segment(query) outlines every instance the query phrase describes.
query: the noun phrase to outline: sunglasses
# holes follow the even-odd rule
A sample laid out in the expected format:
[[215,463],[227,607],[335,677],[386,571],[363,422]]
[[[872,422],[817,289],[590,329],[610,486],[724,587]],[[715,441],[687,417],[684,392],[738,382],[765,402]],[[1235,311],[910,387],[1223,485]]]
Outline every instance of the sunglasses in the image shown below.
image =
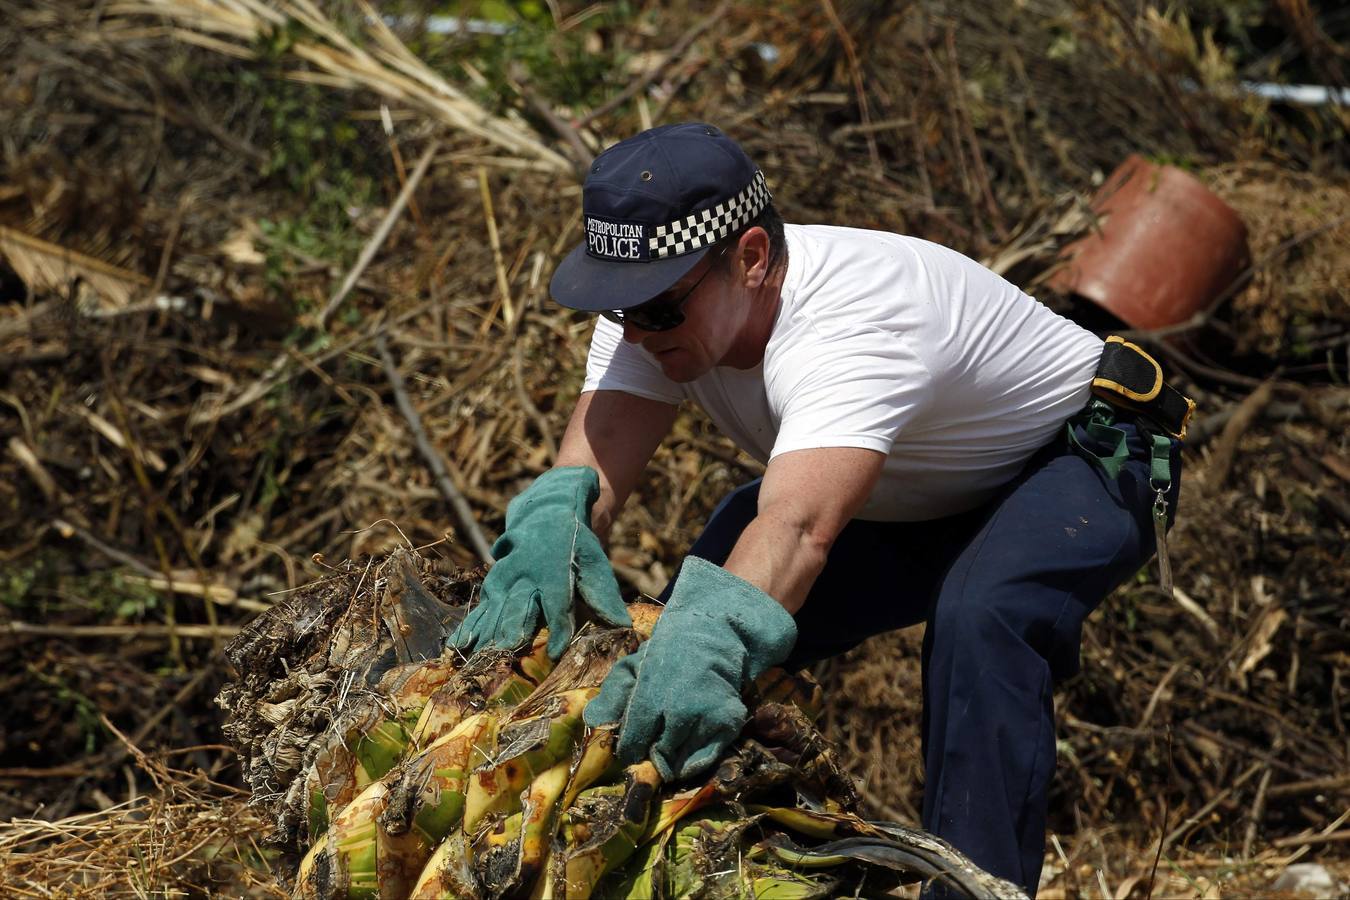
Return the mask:
[[605,310],[600,313],[606,319],[621,325],[630,324],[641,331],[656,332],[671,330],[681,325],[686,319],[681,309],[710,272],[717,267],[718,262],[727,248],[724,244],[711,258],[711,264],[688,289],[676,296],[668,291],[638,306],[626,309]]

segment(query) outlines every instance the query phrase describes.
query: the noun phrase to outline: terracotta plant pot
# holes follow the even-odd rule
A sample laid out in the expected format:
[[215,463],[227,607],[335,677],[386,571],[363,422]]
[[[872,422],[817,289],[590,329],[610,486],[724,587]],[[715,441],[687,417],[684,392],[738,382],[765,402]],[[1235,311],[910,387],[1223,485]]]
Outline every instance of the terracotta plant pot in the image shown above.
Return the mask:
[[1250,263],[1246,227],[1235,211],[1189,174],[1175,167],[1156,165],[1137,155],[1131,155],[1113,172],[1093,199],[1092,208],[1100,221],[1092,233],[1065,248],[1063,266],[1049,281],[1055,289],[1090,299],[1133,328],[1156,329],[1184,322],[1211,304]]

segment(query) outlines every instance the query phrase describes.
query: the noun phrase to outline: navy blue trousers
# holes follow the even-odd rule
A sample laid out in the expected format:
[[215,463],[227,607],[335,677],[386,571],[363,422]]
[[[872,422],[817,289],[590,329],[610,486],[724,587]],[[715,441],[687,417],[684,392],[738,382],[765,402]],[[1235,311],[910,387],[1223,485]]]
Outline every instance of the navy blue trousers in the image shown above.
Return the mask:
[[[845,652],[872,635],[926,622],[922,655],[924,699],[922,729],[925,776],[923,826],[956,846],[983,868],[1035,894],[1043,859],[1049,787],[1055,765],[1056,743],[1052,692],[1055,682],[1078,671],[1081,623],[1116,586],[1137,572],[1155,551],[1147,439],[1131,421],[1118,421],[1131,452],[1115,480],[1062,434],[1035,454],[1017,478],[988,503],[968,513],[924,522],[886,523],[854,520],[842,530],[797,619],[799,639],[788,665],[798,667]],[[735,490],[723,500],[688,553],[723,564],[743,529],[756,516],[759,480]],[[1180,445],[1173,440],[1168,512],[1175,511],[1180,472]],[[1074,432],[1088,452],[1110,454],[1077,425]]]

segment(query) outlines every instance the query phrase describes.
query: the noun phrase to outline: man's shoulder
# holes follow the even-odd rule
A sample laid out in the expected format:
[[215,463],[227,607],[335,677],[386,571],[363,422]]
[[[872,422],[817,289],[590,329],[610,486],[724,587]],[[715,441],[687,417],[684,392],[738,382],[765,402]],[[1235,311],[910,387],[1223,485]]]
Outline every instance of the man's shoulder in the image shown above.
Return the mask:
[[785,229],[790,259],[793,254],[804,259],[807,268],[828,267],[832,264],[849,265],[859,262],[884,266],[888,263],[904,268],[912,272],[932,268],[941,270],[983,268],[979,263],[955,249],[919,237],[894,232],[837,225],[788,223]]
[[791,225],[787,225],[789,271],[787,286],[799,302],[818,307],[835,301],[849,304],[885,301],[889,303],[919,302],[938,286],[958,274],[978,279],[978,274],[967,267],[982,268],[958,252],[920,238],[891,232],[834,225]]
[[819,223],[786,223],[785,231],[789,237],[830,243],[839,242],[846,243],[850,242],[867,243],[879,241],[893,241],[907,237],[898,233],[840,225]]

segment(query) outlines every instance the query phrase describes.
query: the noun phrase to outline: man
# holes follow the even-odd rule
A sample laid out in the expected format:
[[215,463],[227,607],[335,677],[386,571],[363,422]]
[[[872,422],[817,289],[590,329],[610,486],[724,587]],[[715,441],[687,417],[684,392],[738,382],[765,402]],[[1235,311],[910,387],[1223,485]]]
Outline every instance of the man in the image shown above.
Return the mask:
[[[616,145],[597,158],[584,184],[585,240],[561,264],[550,287],[557,302],[598,314],[585,384],[553,468],[512,502],[480,604],[449,641],[460,650],[522,646],[540,626],[550,628],[549,653],[560,654],[574,633],[577,599],[601,622],[629,623],[601,542],[684,401],[693,400],[742,449],[767,464],[765,475],[722,501],[661,599],[668,604],[650,640],[616,667],[584,714],[590,726],[620,721],[619,754],[627,763],[650,757],[666,779],[690,777],[710,767],[745,723],[742,689],[770,665],[797,667],[846,651],[873,634],[924,622],[924,824],[990,871],[1035,892],[1042,861],[1048,788],[1055,761],[1052,683],[1077,669],[1080,623],[1102,599],[1154,553],[1154,517],[1175,506],[1180,445],[1124,406],[1132,404],[1184,431],[1184,416],[1161,406],[1149,359],[1116,342],[1107,368],[1103,342],[958,253],[911,237],[845,228],[784,225],[771,205],[764,178],[736,143],[708,124],[692,123],[653,129]],[[1100,383],[1126,382],[1117,408],[1093,400],[1094,375]]]

